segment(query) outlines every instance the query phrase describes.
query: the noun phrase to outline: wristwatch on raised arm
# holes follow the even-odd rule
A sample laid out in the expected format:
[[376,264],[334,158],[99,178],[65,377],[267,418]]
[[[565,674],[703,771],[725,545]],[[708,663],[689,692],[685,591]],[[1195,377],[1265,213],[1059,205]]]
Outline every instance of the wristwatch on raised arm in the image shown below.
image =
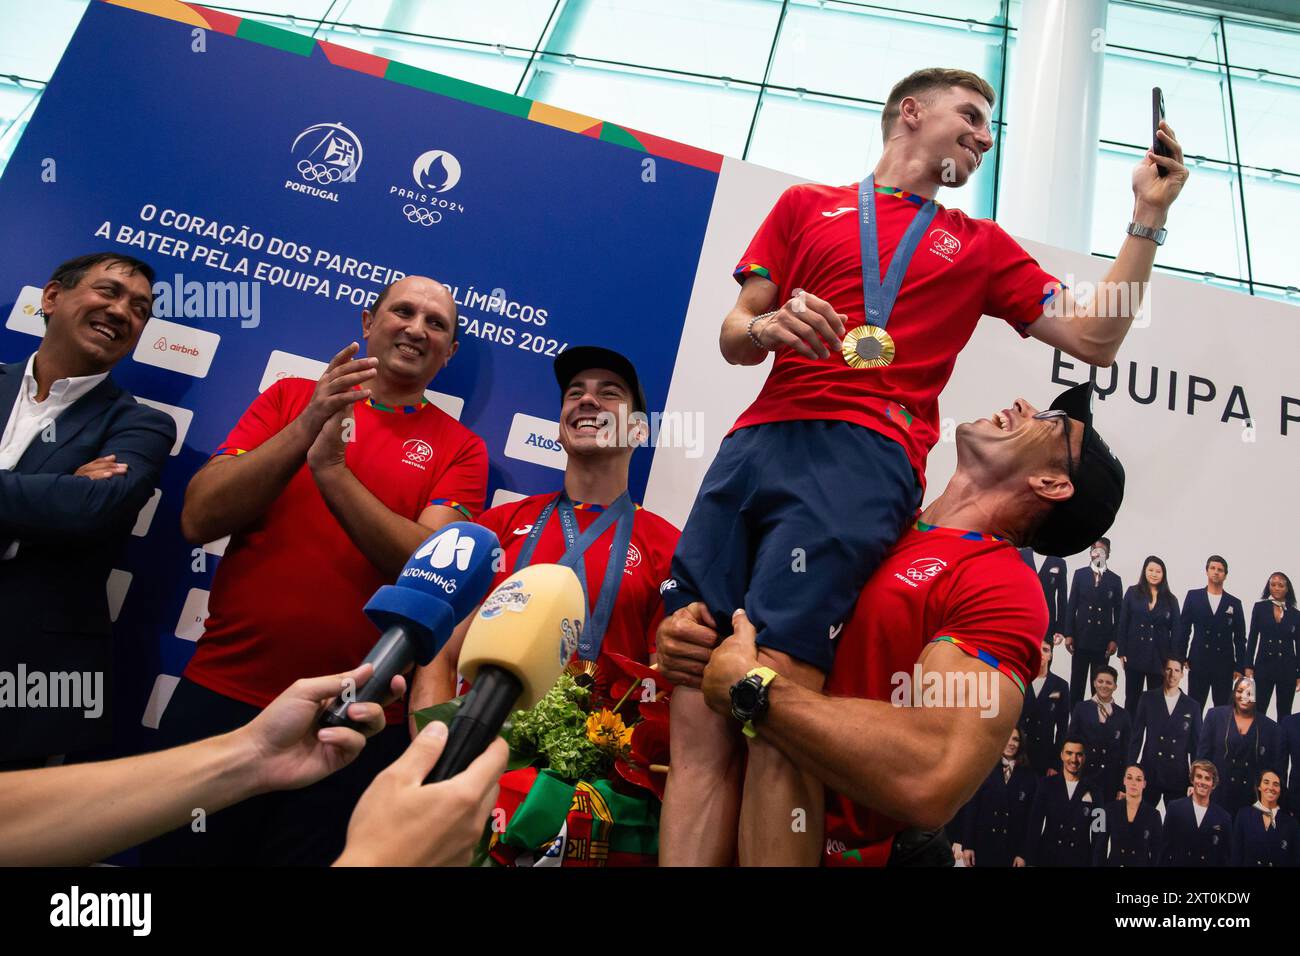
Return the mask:
[[772,669],[765,667],[755,667],[748,672],[745,677],[735,683],[730,690],[732,716],[742,723],[745,735],[752,738],[756,736],[755,723],[766,713],[769,703],[768,687],[777,675]]
[[1148,239],[1156,243],[1157,246],[1163,245],[1167,234],[1167,229],[1162,227],[1158,229],[1135,222],[1130,222],[1127,227],[1126,232],[1130,235]]

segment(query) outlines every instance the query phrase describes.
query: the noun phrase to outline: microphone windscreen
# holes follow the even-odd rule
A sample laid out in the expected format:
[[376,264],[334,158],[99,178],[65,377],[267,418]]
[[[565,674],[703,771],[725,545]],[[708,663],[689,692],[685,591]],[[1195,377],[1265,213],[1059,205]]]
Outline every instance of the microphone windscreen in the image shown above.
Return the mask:
[[580,583],[572,569],[554,564],[535,564],[513,574],[494,589],[473,618],[459,658],[459,670],[468,681],[474,681],[483,666],[500,667],[519,678],[523,686],[517,707],[531,708],[549,691],[576,650],[588,607]]
[[393,626],[402,626],[420,646],[419,663],[426,664],[446,642],[457,623],[474,610],[487,592],[495,575],[494,562],[500,551],[498,537],[490,530],[472,522],[453,522],[436,531],[414,552],[399,575],[395,585],[382,587],[365,607],[365,612],[381,631]]

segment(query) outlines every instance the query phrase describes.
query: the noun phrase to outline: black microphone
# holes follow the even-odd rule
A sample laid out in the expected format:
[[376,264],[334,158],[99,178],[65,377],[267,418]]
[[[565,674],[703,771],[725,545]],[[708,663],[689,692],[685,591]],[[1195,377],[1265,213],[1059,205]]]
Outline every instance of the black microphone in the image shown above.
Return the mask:
[[373,674],[356,694],[344,694],[332,701],[320,717],[321,726],[361,727],[346,714],[352,703],[382,702],[389,696],[392,677],[406,671],[414,663],[427,665],[450,637],[458,622],[471,612],[486,593],[494,575],[493,560],[500,544],[494,532],[471,522],[453,522],[429,537],[412,555],[394,585],[381,586],[363,610],[383,634],[363,662],[375,665]]
[[474,684],[452,720],[445,747],[425,783],[444,781],[460,773],[488,747],[514,709],[533,707],[555,682],[577,648],[587,609],[582,587],[571,568],[553,564],[535,564],[509,577],[489,595],[472,621],[459,659],[459,671]]

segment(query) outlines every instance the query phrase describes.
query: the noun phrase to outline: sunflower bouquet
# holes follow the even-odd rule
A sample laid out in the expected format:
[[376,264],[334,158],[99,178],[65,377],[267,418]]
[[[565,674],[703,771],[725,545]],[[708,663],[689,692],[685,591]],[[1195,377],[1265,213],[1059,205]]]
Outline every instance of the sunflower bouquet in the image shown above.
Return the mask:
[[[658,815],[668,768],[668,700],[671,688],[656,670],[618,654],[606,653],[598,661],[573,661],[547,694],[533,708],[515,712],[502,731],[511,749],[508,771],[501,777],[499,805],[480,845],[479,859],[502,865],[565,866],[653,865],[657,855]],[[433,719],[449,720],[461,703],[459,699],[416,713],[417,724]]]

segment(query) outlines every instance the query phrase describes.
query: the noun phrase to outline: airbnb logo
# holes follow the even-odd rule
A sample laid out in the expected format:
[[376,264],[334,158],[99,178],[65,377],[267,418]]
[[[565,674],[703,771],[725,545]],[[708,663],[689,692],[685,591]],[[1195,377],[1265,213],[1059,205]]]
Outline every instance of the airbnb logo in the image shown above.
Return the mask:
[[191,356],[197,357],[200,353],[198,348],[175,343],[169,344],[165,337],[160,337],[153,345],[154,350],[162,352],[175,352]]
[[173,322],[161,317],[156,317],[150,320],[150,331],[156,337],[152,339],[140,338],[133,353],[136,361],[199,378],[205,377],[219,344],[220,336],[215,333]]

